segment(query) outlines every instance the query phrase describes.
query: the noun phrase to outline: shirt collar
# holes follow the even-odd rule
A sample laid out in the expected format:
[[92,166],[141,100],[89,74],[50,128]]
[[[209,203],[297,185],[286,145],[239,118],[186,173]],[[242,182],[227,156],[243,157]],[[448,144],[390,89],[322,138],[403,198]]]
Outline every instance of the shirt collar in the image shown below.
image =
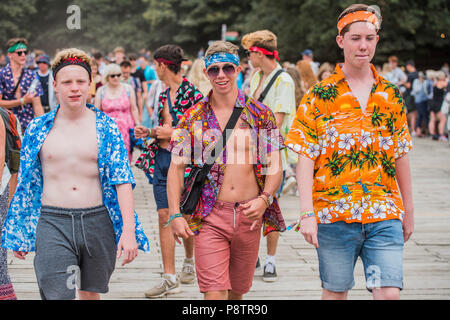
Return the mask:
[[[345,76],[342,70],[343,63],[339,64],[337,64],[334,73],[334,75],[336,82],[339,82],[343,80],[346,80]],[[377,83],[381,81],[380,77],[373,64],[370,64],[370,68]]]

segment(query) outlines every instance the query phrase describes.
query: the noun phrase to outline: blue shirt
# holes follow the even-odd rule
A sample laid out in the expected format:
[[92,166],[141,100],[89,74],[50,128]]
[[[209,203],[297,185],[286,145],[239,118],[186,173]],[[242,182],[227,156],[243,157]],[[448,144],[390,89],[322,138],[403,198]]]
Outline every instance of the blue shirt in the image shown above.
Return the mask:
[[[38,156],[40,150],[53,125],[54,120],[59,104],[55,109],[31,121],[28,126],[22,143],[18,185],[5,220],[2,232],[2,246],[10,250],[30,252],[35,250],[36,227],[40,216],[43,183],[42,168]],[[112,119],[92,105],[85,105],[96,113],[96,126],[98,150],[98,167],[102,193],[103,203],[107,209],[113,224],[118,244],[122,231],[123,223],[115,185],[130,183],[134,189],[135,181],[128,160],[128,154],[125,147],[122,136],[116,124]],[[138,219],[136,212],[134,211],[136,240],[139,248],[144,251],[149,251],[149,242]]]

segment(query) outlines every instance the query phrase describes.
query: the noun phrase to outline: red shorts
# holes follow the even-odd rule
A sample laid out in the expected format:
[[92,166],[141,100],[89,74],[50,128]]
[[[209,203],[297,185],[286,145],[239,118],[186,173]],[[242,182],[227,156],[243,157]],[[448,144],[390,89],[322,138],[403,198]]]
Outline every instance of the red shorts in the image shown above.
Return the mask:
[[[230,290],[237,294],[244,294],[248,292],[251,287],[259,249],[262,219],[256,224],[253,230],[249,230],[254,221],[247,219],[242,212],[242,206],[239,206],[234,210],[235,203],[219,201],[216,201],[214,207],[208,216],[203,219],[203,225],[198,235],[194,237],[195,245],[195,264],[199,287],[202,293],[212,291]],[[248,201],[239,202],[242,204],[248,202]]]

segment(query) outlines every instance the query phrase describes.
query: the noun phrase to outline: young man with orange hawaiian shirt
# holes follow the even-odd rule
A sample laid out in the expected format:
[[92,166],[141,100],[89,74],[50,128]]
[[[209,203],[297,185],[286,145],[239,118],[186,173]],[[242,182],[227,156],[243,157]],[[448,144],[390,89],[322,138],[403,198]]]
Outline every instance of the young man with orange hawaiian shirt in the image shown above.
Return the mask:
[[300,230],[306,240],[317,248],[320,274],[323,290],[322,299],[346,299],[347,293],[354,285],[353,271],[357,258],[361,257],[364,265],[367,289],[373,293],[374,299],[398,299],[402,288],[402,255],[404,243],[412,234],[414,222],[409,160],[407,154],[412,146],[406,119],[406,110],[398,88],[377,74],[371,62],[379,39],[378,33],[382,19],[380,13],[365,5],[352,5],[339,16],[337,43],[344,52],[345,62],[337,65],[335,72],[328,78],[312,87],[303,98],[285,144],[300,155],[297,170],[297,181],[302,181],[299,185],[300,207]]

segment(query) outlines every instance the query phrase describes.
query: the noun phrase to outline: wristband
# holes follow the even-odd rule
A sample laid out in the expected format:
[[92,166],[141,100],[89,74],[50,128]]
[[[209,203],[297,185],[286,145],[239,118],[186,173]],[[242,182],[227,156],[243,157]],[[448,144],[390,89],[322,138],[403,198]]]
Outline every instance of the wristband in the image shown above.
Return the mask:
[[22,105],[23,107],[25,103],[23,98],[20,98],[21,107]]
[[314,211],[308,211],[300,213],[300,217],[298,218],[296,222],[293,223],[286,228],[286,230],[290,230],[295,226],[296,226],[295,231],[299,231],[301,226],[301,222],[304,218],[309,217],[315,217],[315,215]]
[[178,214],[171,215],[167,223],[164,224],[164,228],[168,227],[170,225],[171,221],[175,219],[176,218],[182,217],[184,216],[180,213],[176,213]]

